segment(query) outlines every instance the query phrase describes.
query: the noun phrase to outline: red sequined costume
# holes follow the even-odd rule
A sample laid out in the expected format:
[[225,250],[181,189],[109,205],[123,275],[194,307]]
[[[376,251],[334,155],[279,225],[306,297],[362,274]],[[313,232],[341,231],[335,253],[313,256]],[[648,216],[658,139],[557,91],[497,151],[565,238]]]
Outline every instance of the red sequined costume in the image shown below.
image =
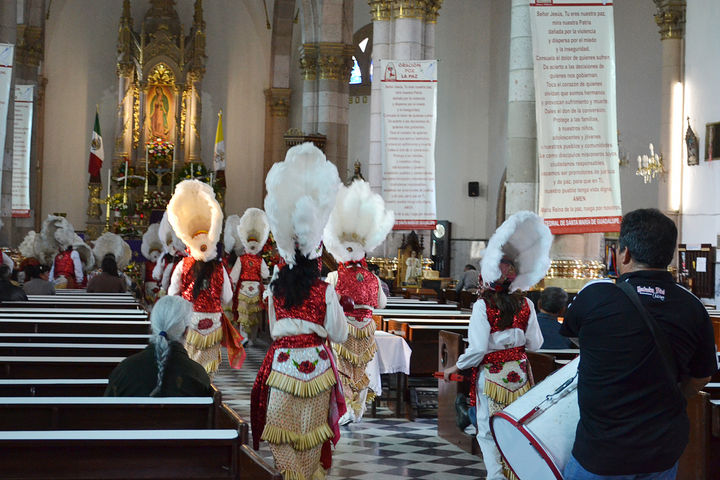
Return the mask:
[[239,276],[233,299],[233,305],[232,309],[235,322],[239,324],[248,333],[261,321],[263,307],[261,302],[263,287],[262,279],[269,276],[268,268],[261,256],[247,253],[237,257],[231,276],[234,281],[239,271]]
[[339,438],[338,419],[346,411],[332,354],[326,339],[341,340],[347,333],[341,308],[333,291],[324,281],[316,280],[311,289],[308,299],[300,306],[284,308],[282,298],[270,296],[268,304],[271,333],[274,339],[261,367],[253,387],[251,399],[253,443],[258,450],[260,440],[268,441],[277,466],[286,479],[314,479],[325,478],[324,469],[330,468],[331,456],[330,442],[336,443]]
[[354,420],[358,421],[364,413],[366,402],[373,399],[368,397],[368,391],[369,379],[365,372],[367,364],[374,356],[376,351],[375,334],[376,325],[372,317],[372,309],[378,307],[380,289],[377,277],[368,270],[365,260],[358,262],[347,262],[338,264],[336,290],[339,297],[350,297],[354,302],[354,310],[345,312],[348,324],[348,339],[343,344],[332,344],[338,359],[338,368],[340,372],[346,402],[348,409],[354,416]]
[[157,263],[146,259],[145,263],[144,284],[145,297],[149,304],[153,304],[157,298],[158,293],[160,288],[158,283],[153,277],[153,272]]
[[503,467],[489,427],[489,418],[495,412],[503,409],[531,388],[526,350],[537,350],[542,344],[543,340],[532,303],[525,298],[519,312],[514,316],[512,325],[503,329],[499,325],[501,320],[500,311],[496,306],[486,304],[485,300],[480,299],[474,304],[468,332],[469,345],[465,352],[458,358],[457,365],[460,369],[472,368],[472,381],[470,401],[476,408],[478,434],[477,439],[481,449],[488,473],[488,478],[501,478]]
[[67,279],[67,288],[72,289],[80,287],[76,279],[75,266],[72,256],[72,250],[66,250],[57,254],[54,261],[53,278],[56,278],[62,276]]
[[178,294],[193,304],[193,312],[185,342],[185,346],[189,356],[194,360],[204,366],[207,372],[211,374],[218,370],[221,360],[221,345],[227,333],[223,320],[227,321],[223,314],[222,304],[230,298],[225,298],[229,287],[224,284],[230,281],[222,264],[216,261],[211,261],[214,267],[212,272],[209,276],[206,287],[201,290],[197,298],[194,297],[195,278],[193,270],[196,260],[192,257],[185,257],[175,268],[168,294]]

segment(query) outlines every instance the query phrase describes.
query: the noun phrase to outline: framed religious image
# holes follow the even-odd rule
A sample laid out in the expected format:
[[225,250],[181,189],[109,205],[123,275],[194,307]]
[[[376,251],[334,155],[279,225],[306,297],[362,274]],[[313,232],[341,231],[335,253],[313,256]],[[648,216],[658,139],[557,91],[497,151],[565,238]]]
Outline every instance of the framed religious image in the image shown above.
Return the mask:
[[705,161],[720,160],[720,122],[706,124],[705,153]]
[[687,118],[688,124],[685,137],[687,152],[687,162],[689,166],[695,166],[699,164],[699,149],[698,138],[692,128],[690,124],[690,117]]

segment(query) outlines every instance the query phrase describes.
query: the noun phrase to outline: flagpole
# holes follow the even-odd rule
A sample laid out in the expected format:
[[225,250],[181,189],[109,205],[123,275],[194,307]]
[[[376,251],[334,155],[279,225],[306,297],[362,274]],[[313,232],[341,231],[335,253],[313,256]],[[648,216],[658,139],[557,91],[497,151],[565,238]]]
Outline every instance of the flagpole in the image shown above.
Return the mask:
[[127,204],[127,181],[129,170],[129,160],[127,157],[125,160],[124,186],[123,184],[123,204]]
[[107,194],[106,199],[106,226],[105,231],[109,231],[110,225],[110,201],[111,193],[110,189],[111,183],[111,175],[112,165],[108,170]]

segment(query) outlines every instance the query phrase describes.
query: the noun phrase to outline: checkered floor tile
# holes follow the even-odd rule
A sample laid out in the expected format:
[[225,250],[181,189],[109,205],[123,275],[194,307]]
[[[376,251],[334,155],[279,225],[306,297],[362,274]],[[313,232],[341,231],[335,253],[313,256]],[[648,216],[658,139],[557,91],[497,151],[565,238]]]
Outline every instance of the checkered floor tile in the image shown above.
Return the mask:
[[[327,477],[331,480],[347,479],[368,480],[396,480],[409,478],[455,480],[484,479],[486,474],[481,458],[469,454],[437,436],[437,420],[424,418],[413,421],[389,417],[390,411],[381,405],[375,418],[366,417],[360,422],[341,427],[342,436],[333,454],[333,465]],[[231,370],[225,361],[214,379],[214,383],[222,392],[224,400],[244,418],[250,418],[250,391],[265,353],[265,347],[246,347],[247,357],[242,370]],[[267,445],[263,442],[259,453],[272,463],[272,455]]]

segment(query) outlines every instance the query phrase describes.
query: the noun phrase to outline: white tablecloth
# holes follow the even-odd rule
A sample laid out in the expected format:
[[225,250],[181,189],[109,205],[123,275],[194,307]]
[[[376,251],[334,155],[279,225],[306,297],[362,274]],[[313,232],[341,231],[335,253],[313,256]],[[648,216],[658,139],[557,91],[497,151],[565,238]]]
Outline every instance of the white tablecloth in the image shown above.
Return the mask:
[[381,374],[396,373],[401,372],[409,375],[410,361],[412,351],[408,344],[402,337],[382,331],[375,331],[375,338],[377,351],[374,357],[366,366],[366,372],[370,381],[369,386],[376,394],[380,395],[382,391],[381,380]]

